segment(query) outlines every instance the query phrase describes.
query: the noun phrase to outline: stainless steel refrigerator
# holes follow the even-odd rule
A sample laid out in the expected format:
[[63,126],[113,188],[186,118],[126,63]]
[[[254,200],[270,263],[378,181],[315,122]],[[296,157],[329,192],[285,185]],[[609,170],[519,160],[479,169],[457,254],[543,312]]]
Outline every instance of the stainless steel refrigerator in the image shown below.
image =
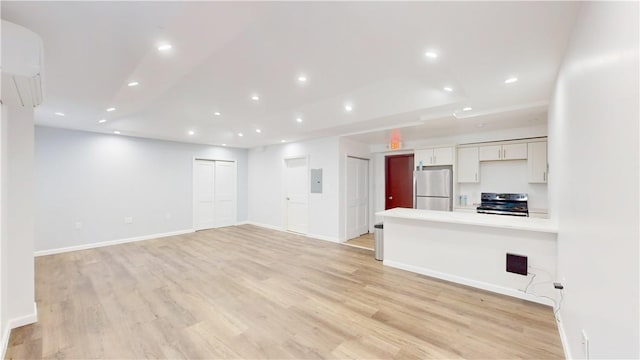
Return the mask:
[[418,209],[422,209],[446,211],[452,211],[453,200],[452,187],[452,166],[439,166],[435,167],[423,167],[424,170],[414,171],[414,208]]

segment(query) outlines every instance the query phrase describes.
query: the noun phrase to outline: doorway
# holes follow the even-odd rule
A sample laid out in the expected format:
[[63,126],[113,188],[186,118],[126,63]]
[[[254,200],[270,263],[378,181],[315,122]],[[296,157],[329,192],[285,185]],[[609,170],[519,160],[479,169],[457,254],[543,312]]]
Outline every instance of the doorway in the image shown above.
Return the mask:
[[308,166],[306,157],[294,158],[285,159],[285,187],[286,215],[286,230],[302,234],[307,234],[308,224]]
[[236,182],[236,161],[227,161],[194,159],[193,177],[194,193],[193,197],[194,205],[194,230],[200,230],[235,225],[237,220],[236,217],[237,211]]
[[404,154],[402,155],[391,155],[385,157],[385,209],[390,209],[398,207],[407,208],[413,208],[413,178],[414,158],[414,154]]
[[355,157],[347,157],[346,181],[347,185],[346,190],[347,206],[346,217],[346,239],[352,239],[368,233],[369,203],[369,160]]

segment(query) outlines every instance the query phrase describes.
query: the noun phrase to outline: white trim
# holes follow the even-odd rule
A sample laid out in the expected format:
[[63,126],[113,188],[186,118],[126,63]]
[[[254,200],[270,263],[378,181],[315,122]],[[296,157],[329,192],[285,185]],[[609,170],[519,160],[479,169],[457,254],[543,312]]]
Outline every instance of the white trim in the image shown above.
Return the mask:
[[539,297],[516,290],[497,285],[443,273],[429,269],[405,264],[396,261],[384,259],[383,263],[384,265],[440,279],[485,290],[492,292],[517,298],[549,306],[553,306],[553,302],[548,299]]
[[569,345],[567,336],[564,327],[560,312],[558,311],[556,318],[557,325],[560,337],[564,352],[565,358],[566,359],[573,359],[571,355],[570,347]]
[[129,238],[112,240],[94,243],[85,244],[73,246],[54,249],[42,250],[36,251],[33,255],[37,257],[68,252],[102,247],[120,244],[140,241],[185,234],[194,232],[194,229],[186,229],[177,231],[153,234]]
[[368,248],[363,246],[351,244],[349,244],[346,242],[342,242],[341,244],[351,247],[356,248],[372,251],[374,251],[374,249]]
[[321,235],[307,234],[300,234],[308,238],[316,239],[330,242],[337,243],[342,243],[338,237],[334,237]]
[[278,231],[285,232],[286,232],[283,227],[267,224],[259,223],[251,221],[245,221],[244,224],[256,226],[265,228]]
[[37,322],[38,318],[37,304],[35,301],[33,304],[34,306],[33,313],[29,314],[16,318],[8,320],[6,325],[5,330],[2,335],[2,344],[1,342],[2,350],[2,359],[6,358],[5,357],[9,339],[12,330],[19,327]]
[[339,239],[335,237],[320,235],[308,234],[304,234],[288,231],[282,227],[268,224],[258,223],[250,221],[246,221],[242,224],[252,225],[265,228],[282,232],[290,234],[293,234],[313,239],[331,242],[336,243],[341,243]]

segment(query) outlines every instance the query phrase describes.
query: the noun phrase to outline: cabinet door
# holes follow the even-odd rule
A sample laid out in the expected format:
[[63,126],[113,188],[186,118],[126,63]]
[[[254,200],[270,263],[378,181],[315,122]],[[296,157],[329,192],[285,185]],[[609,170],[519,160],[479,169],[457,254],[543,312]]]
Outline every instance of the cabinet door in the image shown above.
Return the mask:
[[458,149],[457,178],[459,183],[479,183],[479,147],[473,147],[471,148],[462,148]]
[[528,183],[547,183],[547,142],[527,143],[528,151]]
[[494,145],[492,146],[483,146],[479,147],[479,161],[484,161],[501,160],[502,156],[502,146],[498,145]]
[[433,154],[433,150],[431,149],[417,149],[414,153],[414,171],[419,166],[420,162],[422,162],[422,166],[427,166],[432,165]]
[[433,165],[453,165],[453,147],[446,147],[442,148],[437,148],[433,149]]
[[527,144],[522,143],[520,144],[508,144],[502,146],[502,160],[512,160],[527,159]]

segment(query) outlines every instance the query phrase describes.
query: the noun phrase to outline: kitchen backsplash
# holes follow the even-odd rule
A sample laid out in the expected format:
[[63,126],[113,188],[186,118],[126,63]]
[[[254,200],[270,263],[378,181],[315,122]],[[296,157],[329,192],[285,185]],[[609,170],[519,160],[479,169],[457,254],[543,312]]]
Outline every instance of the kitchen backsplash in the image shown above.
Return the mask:
[[528,208],[543,209],[548,209],[548,197],[547,184],[534,184],[528,183],[527,174],[527,160],[514,160],[510,161],[489,161],[480,163],[480,183],[462,183],[458,184],[457,198],[453,200],[455,205],[459,205],[459,200],[460,196],[467,195],[467,205],[471,205],[480,202],[481,192],[527,193],[529,197]]

